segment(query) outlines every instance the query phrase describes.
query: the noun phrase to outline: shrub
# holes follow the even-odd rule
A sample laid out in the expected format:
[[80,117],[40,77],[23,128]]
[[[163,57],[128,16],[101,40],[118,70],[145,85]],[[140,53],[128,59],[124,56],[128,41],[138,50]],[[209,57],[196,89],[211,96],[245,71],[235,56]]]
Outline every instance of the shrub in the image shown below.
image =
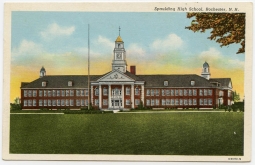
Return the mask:
[[21,105],[22,104],[16,104],[10,103],[10,109],[11,111],[16,110],[22,110]]

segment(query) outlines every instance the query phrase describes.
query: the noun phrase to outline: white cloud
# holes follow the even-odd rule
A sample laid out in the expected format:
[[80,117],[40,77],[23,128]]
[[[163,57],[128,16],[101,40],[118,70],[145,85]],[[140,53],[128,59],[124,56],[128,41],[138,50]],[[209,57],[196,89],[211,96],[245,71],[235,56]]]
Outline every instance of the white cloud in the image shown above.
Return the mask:
[[222,55],[221,54],[216,48],[211,47],[210,49],[209,47],[209,50],[201,52],[199,56],[199,60],[200,59],[207,61],[212,60],[216,60],[220,58],[221,58]]
[[128,56],[145,56],[146,52],[140,45],[136,43],[134,43],[130,44],[131,45],[127,48],[127,52]]
[[32,41],[24,40],[22,40],[19,46],[14,48],[13,48],[12,52],[12,56],[16,56],[29,55],[36,55],[43,52],[43,50],[42,45],[36,43]]
[[58,36],[69,36],[75,31],[75,27],[74,26],[66,27],[62,27],[57,24],[58,23],[52,23],[54,24],[50,24],[45,30],[40,32],[41,37],[47,40],[48,39],[52,39]]
[[158,39],[154,41],[151,45],[151,47],[153,50],[162,51],[164,52],[170,50],[174,50],[178,49],[182,47],[184,42],[183,41],[180,37],[173,33],[171,34],[170,34],[164,39]]

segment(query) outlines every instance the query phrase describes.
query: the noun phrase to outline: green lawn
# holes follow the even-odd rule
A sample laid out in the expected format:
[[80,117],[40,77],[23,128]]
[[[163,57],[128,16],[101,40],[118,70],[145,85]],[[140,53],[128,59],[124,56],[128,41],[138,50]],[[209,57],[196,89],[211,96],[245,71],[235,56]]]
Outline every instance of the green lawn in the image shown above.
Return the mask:
[[63,115],[51,114],[21,114],[11,114],[10,141],[10,153],[17,153],[54,154],[137,154],[142,155],[146,154],[150,155],[154,154],[163,155],[243,155],[243,113],[231,113],[227,112],[211,113],[204,112],[200,113],[180,113],[131,114],[133,113],[124,114],[120,113],[116,114],[67,114]]

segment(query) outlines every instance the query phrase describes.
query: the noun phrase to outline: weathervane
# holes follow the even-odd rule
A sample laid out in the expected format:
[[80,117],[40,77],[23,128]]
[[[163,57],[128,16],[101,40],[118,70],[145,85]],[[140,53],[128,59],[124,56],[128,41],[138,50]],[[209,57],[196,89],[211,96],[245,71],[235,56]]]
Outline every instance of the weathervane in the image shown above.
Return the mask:
[[119,25],[119,37],[120,35],[120,31],[121,29]]

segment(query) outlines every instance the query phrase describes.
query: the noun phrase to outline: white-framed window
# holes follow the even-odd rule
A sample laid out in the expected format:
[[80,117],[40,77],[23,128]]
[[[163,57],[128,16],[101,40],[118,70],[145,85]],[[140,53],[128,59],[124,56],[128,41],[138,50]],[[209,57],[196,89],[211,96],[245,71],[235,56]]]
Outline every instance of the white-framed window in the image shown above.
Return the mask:
[[56,95],[56,90],[53,90],[52,92],[52,96],[55,97]]
[[39,97],[42,97],[43,95],[43,91],[41,90],[39,90]]
[[171,104],[170,99],[166,99],[166,105],[170,105]]
[[70,95],[70,91],[68,90],[65,91],[66,96],[69,96]]
[[189,91],[189,96],[192,96],[192,89],[187,90]]
[[85,99],[85,106],[88,106],[88,99]]
[[98,96],[99,94],[99,90],[96,86],[95,91],[95,96]]
[[174,91],[175,90],[171,89],[171,96],[174,96]]
[[61,104],[61,100],[59,99],[57,99],[57,106],[60,106]]
[[72,99],[70,99],[70,106],[74,106],[74,100]]
[[207,105],[207,99],[204,99],[204,105]]
[[183,96],[183,90],[181,88],[179,91],[179,95],[182,96]]
[[208,95],[211,96],[212,96],[212,90],[210,88],[208,91]]
[[39,102],[39,106],[43,106],[43,100],[40,99]]
[[151,99],[151,106],[154,106],[154,99]]
[[32,106],[32,100],[28,100],[28,106]]
[[126,99],[126,105],[130,105],[130,100],[128,99]]
[[80,99],[76,99],[76,106],[80,106]]
[[95,99],[95,105],[98,106],[99,104],[99,100],[97,99]]
[[47,106],[47,100],[45,98],[44,102],[44,106]]
[[60,96],[60,90],[57,90],[57,96]]
[[156,96],[159,96],[159,91],[161,90],[157,89],[156,89],[155,93],[156,91]]
[[65,90],[62,90],[61,92],[61,96],[64,97],[65,95]]
[[186,99],[184,99],[184,105],[188,105],[188,100]]
[[72,86],[72,81],[68,81],[68,86]]
[[155,99],[156,104],[158,107],[159,103],[159,99]]
[[[130,87],[126,87],[126,95],[130,95]],[[148,91],[148,90],[147,89],[147,91]]]
[[33,106],[36,106],[36,99],[33,99]]
[[197,96],[197,89],[193,89],[193,96]]
[[166,96],[170,96],[170,90],[168,88],[166,91]]
[[46,82],[44,80],[42,83],[42,87],[46,87]]
[[188,93],[187,89],[184,89],[184,96],[187,96]]
[[85,100],[82,99],[81,102],[81,106],[85,106]]
[[229,91],[228,92],[228,97],[231,97],[231,93],[233,92]]
[[48,97],[51,97],[52,91],[50,90],[48,90]]
[[162,99],[161,102],[162,105],[165,105],[166,103],[165,99]]
[[23,102],[23,106],[27,106],[27,100],[24,100]]
[[177,89],[175,89],[175,96],[179,96],[179,90]]
[[164,86],[168,86],[168,81],[166,79],[164,82]]
[[199,96],[203,96],[203,89],[199,89]]
[[171,105],[174,105],[175,104],[175,100],[173,99],[171,99]]
[[224,92],[223,91],[219,91],[219,96],[224,96]]
[[37,90],[33,90],[33,97],[36,97],[37,95]]
[[151,89],[151,96],[154,96],[154,89]]
[[74,96],[74,90],[70,90],[70,96]]
[[204,96],[207,96],[207,89],[204,89]]
[[140,99],[135,99],[135,105],[139,105],[140,103]]
[[179,105],[179,100],[177,99],[175,99],[175,105]]
[[88,96],[88,89],[85,89],[85,96]]
[[48,100],[48,106],[51,106],[51,100]]
[[180,99],[180,105],[183,105],[183,99]]
[[193,80],[191,80],[191,86],[195,86],[195,81]]
[[150,100],[148,99],[146,99],[146,105],[149,106],[150,106]]
[[146,96],[150,96],[151,95],[151,91],[152,90],[148,89],[146,91]]
[[28,93],[28,97],[32,97],[32,90],[29,90]]
[[212,105],[212,99],[208,99],[208,105]]
[[66,99],[66,104],[65,102],[66,106],[69,106],[69,99]]
[[81,96],[84,96],[85,94],[84,90],[81,90]]
[[193,105],[197,105],[197,100],[195,99],[193,99]]
[[229,98],[228,101],[228,105],[231,105],[231,102]]
[[44,97],[47,97],[47,90],[44,90]]
[[165,96],[165,89],[162,89],[161,92],[162,96]]
[[135,95],[140,95],[140,92],[138,87],[136,88],[135,89]]
[[199,104],[202,105],[203,105],[203,99],[199,99]]
[[56,100],[54,100],[56,99],[52,100],[52,106],[56,106]]
[[103,95],[107,96],[108,94],[108,90],[105,86],[103,89]]
[[103,99],[103,105],[108,105],[108,99]]
[[76,96],[80,96],[80,90],[76,90]]
[[61,99],[61,106],[65,106],[65,99]]
[[189,105],[192,105],[192,99],[189,99]]
[[24,97],[27,97],[27,92],[28,94],[27,90],[24,90]]

